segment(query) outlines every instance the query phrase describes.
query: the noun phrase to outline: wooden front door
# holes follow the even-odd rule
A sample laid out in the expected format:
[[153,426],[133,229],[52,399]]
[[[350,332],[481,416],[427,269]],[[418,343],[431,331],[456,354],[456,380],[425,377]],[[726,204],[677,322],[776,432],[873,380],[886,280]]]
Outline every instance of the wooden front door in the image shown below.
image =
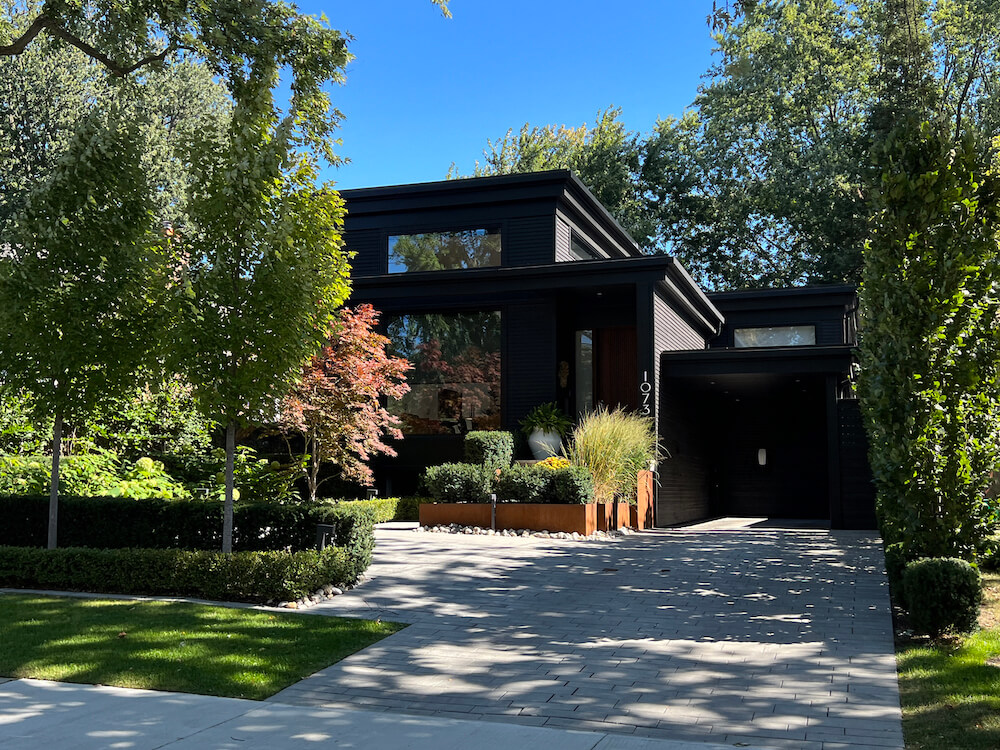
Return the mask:
[[629,410],[638,410],[637,347],[636,327],[632,326],[599,328],[594,331],[595,387],[595,402],[613,409],[619,406]]

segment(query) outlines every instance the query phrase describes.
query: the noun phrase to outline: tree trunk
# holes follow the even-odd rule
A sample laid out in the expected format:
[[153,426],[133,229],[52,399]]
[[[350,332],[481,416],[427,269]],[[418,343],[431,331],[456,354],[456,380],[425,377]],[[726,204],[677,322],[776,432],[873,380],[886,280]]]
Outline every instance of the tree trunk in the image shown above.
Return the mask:
[[320,462],[318,454],[318,442],[315,436],[311,440],[309,445],[310,451],[310,465],[307,480],[308,489],[310,502],[314,503],[317,501],[318,487],[318,476],[320,469]]
[[54,419],[53,432],[49,514],[48,523],[48,550],[57,548],[58,528],[58,510],[59,476],[63,419],[61,415],[57,414]]
[[227,425],[226,438],[225,498],[224,505],[224,521],[222,547],[222,553],[232,553],[233,521],[234,470],[235,436],[236,421],[231,419]]

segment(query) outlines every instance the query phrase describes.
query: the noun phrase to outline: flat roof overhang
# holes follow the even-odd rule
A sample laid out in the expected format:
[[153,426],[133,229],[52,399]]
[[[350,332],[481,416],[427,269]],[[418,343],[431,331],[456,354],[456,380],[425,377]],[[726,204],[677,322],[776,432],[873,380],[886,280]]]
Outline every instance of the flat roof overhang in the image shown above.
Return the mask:
[[445,180],[432,182],[341,190],[340,194],[348,204],[348,222],[354,217],[385,215],[405,211],[491,205],[541,199],[559,200],[603,232],[626,253],[638,256],[641,252],[638,244],[625,230],[575,173],[565,168],[535,172]]
[[684,378],[738,374],[770,374],[779,375],[847,373],[856,360],[854,347],[847,345],[816,346],[745,349],[712,349],[661,353],[661,370],[664,376],[670,378]]
[[391,274],[353,279],[353,298],[387,308],[396,306],[401,298],[415,304],[453,299],[494,297],[565,289],[609,287],[629,284],[650,283],[656,285],[709,335],[717,334],[723,322],[723,317],[682,266],[671,256],[644,256],[637,257],[556,263],[533,266],[477,268]]

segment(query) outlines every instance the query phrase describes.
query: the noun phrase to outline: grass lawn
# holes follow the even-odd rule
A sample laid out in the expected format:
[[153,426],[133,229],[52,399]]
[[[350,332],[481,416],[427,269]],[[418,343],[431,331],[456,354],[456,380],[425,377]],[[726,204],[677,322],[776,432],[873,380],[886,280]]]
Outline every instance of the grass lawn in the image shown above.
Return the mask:
[[1000,574],[985,574],[985,595],[979,631],[967,638],[935,642],[898,640],[897,659],[906,747],[912,750],[993,750],[1000,747]]
[[254,699],[259,700],[405,627],[401,624],[311,615],[297,615],[173,602],[96,600],[21,594],[0,594],[0,676],[120,686]]

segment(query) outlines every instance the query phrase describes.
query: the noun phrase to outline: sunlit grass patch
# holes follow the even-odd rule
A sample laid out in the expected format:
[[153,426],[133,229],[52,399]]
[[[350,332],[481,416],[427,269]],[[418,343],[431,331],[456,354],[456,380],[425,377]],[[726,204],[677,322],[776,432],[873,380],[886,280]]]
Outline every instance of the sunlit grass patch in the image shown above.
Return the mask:
[[1000,575],[984,575],[985,594],[979,631],[965,638],[954,640],[901,642],[897,646],[897,659],[906,746],[912,750],[994,750],[1000,746]]
[[32,678],[254,699],[264,699],[291,684],[401,629],[405,625],[345,618],[278,613],[175,602],[97,600],[22,594],[0,594],[0,676]]

